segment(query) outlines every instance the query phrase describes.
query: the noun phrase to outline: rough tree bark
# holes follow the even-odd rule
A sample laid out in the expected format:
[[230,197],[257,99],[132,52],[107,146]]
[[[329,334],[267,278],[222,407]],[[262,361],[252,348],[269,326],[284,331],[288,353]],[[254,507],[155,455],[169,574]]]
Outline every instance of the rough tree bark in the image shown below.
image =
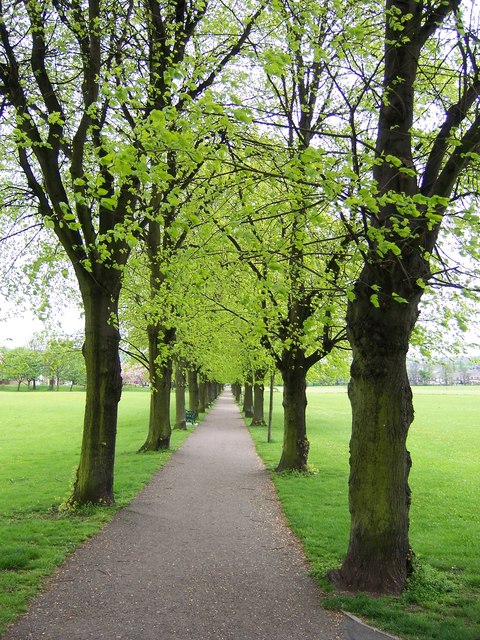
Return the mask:
[[85,340],[83,350],[86,365],[87,377],[86,400],[83,435],[80,459],[71,500],[72,504],[110,504],[114,503],[113,483],[118,403],[121,397],[122,385],[119,351],[120,335],[112,319],[117,317],[118,299],[120,288],[120,279],[117,274],[113,274],[109,293],[92,282],[82,282],[82,292],[85,315]]

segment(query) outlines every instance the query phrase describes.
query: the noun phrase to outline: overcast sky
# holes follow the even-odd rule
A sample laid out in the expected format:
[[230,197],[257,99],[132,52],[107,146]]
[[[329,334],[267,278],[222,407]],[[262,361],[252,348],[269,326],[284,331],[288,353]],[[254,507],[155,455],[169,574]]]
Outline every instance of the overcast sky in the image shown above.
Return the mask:
[[[39,333],[47,328],[47,324],[36,318],[33,312],[25,311],[19,309],[0,296],[0,346],[4,346],[9,348],[21,346],[26,346],[33,337],[35,333]],[[83,330],[84,322],[79,311],[75,308],[68,305],[55,313],[54,325],[58,327],[63,334],[73,334]]]

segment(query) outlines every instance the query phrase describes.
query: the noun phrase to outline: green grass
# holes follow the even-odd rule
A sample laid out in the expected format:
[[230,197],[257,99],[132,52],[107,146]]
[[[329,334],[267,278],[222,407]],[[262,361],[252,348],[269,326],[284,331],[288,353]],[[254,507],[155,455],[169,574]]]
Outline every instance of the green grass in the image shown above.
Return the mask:
[[5,629],[5,625],[25,609],[29,599],[37,592],[44,578],[80,543],[98,531],[114,514],[118,508],[128,503],[181,443],[191,431],[172,431],[172,451],[137,454],[138,448],[143,444],[148,427],[149,392],[124,392],[120,403],[115,474],[115,493],[117,504],[114,508],[84,508],[75,514],[59,512],[58,508],[68,494],[79,458],[82,431],[85,394],[80,392],[20,393],[12,391],[0,393],[0,412],[2,416],[0,431],[0,633]]
[[[348,545],[349,520],[348,507],[348,448],[350,433],[350,409],[345,389],[333,388],[311,388],[308,394],[308,436],[311,444],[309,460],[313,473],[308,475],[291,473],[272,474],[288,521],[303,543],[315,577],[326,592],[324,605],[331,608],[342,608],[361,616],[376,626],[409,640],[480,640],[480,467],[478,458],[480,449],[480,388],[468,387],[439,388],[423,387],[414,389],[416,418],[411,428],[408,445],[414,461],[410,477],[412,497],[410,539],[417,557],[418,567],[402,597],[372,598],[365,595],[349,596],[334,594],[324,576],[328,569],[339,565]],[[259,452],[272,470],[279,461],[282,437],[281,393],[275,393],[273,443],[266,444],[266,429],[250,428]]]

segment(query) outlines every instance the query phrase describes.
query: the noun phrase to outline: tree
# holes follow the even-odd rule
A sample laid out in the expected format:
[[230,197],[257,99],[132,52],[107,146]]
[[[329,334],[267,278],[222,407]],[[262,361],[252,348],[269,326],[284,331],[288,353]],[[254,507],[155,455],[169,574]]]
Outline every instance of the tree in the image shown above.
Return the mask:
[[134,218],[139,183],[138,168],[142,166],[138,149],[121,135],[122,92],[119,86],[120,69],[129,68],[134,84],[132,65],[125,63],[133,23],[131,3],[122,7],[114,3],[45,1],[17,3],[11,2],[2,4],[0,28],[0,90],[4,98],[3,116],[10,143],[17,153],[19,165],[43,225],[54,232],[73,266],[83,301],[85,316],[85,341],[83,350],[87,373],[87,394],[81,455],[72,498],[75,503],[113,503],[113,471],[118,403],[122,387],[119,354],[118,303],[123,269],[130,251],[131,240],[130,225]]
[[157,174],[144,197],[146,220],[144,238],[149,266],[149,299],[147,325],[149,370],[152,390],[148,436],[141,449],[145,451],[169,448],[171,429],[169,413],[175,331],[170,318],[177,315],[170,292],[169,269],[186,240],[189,227],[199,221],[198,215],[215,184],[210,170],[202,170],[218,142],[215,132],[224,128],[228,121],[224,116],[225,109],[210,93],[211,86],[222,77],[225,92],[227,80],[222,74],[248,40],[265,3],[254,3],[252,14],[248,3],[235,15],[234,28],[219,41],[211,37],[218,24],[227,24],[232,15],[231,7],[201,3],[189,5],[183,2],[160,3],[156,0],[150,0],[146,17],[148,33],[148,75],[150,79],[146,109],[150,117],[149,154],[157,168]]
[[186,378],[185,374],[184,363],[177,361],[175,369],[175,386],[176,408],[175,428],[177,429],[186,430],[186,405],[185,400]]
[[43,355],[40,351],[23,347],[18,347],[10,350],[6,349],[2,352],[1,371],[1,378],[9,380],[15,380],[17,383],[17,390],[20,390],[22,383],[32,387],[34,391],[36,387],[36,382],[42,374],[44,366]]
[[[85,309],[85,335],[84,354],[87,372],[87,393],[82,450],[71,502],[112,503],[117,410],[122,386],[119,354],[118,307],[123,272],[131,250],[144,230],[151,259],[153,292],[164,283],[159,261],[153,257],[159,244],[161,222],[174,212],[182,182],[200,161],[195,155],[195,142],[182,154],[191,158],[190,168],[182,169],[178,180],[175,152],[188,138],[188,133],[176,131],[175,126],[184,126],[175,115],[187,111],[198,96],[202,95],[247,38],[261,8],[256,8],[251,22],[232,35],[225,50],[223,41],[213,46],[209,30],[193,41],[192,34],[211,6],[203,2],[194,7],[181,2],[129,2],[121,6],[113,2],[40,0],[4,3],[0,10],[0,39],[1,43],[0,90],[5,99],[3,116],[33,203],[44,226],[54,232],[73,266]],[[151,371],[160,366],[156,336],[163,328],[152,321],[149,325],[152,346]],[[162,389],[168,387],[169,360],[165,361],[165,379],[159,378]],[[171,224],[164,225],[170,230],[163,239],[175,245]],[[169,434],[160,436],[160,446],[168,446]],[[157,206],[162,197],[166,197],[167,209]],[[180,77],[185,78],[181,91],[177,92]],[[214,11],[211,27],[218,16]],[[190,57],[192,49],[200,54]],[[208,51],[215,52],[207,61]]]
[[60,383],[66,381],[70,382],[72,389],[75,384],[81,384],[85,383],[85,362],[82,355],[81,347],[76,340],[69,338],[50,338],[45,346],[43,357],[44,359],[44,372],[49,381],[51,391],[55,385],[58,392]]
[[[345,589],[397,593],[402,591],[411,568],[412,553],[408,539],[410,495],[408,480],[411,461],[406,445],[408,430],[413,418],[412,395],[406,371],[406,359],[411,333],[417,321],[420,301],[428,284],[432,279],[433,254],[442,241],[441,230],[451,223],[457,197],[472,190],[472,176],[467,172],[470,166],[478,167],[480,144],[478,37],[463,21],[461,2],[426,2],[386,0],[383,77],[380,83],[382,98],[378,115],[371,193],[358,201],[365,231],[364,265],[348,304],[347,331],[353,354],[349,395],[352,407],[351,465],[349,487],[351,526],[349,548],[340,570],[332,574],[335,584]],[[424,110],[430,115],[426,120],[418,111]]]
[[[277,469],[306,470],[309,447],[306,420],[306,378],[308,370],[344,341],[345,335],[341,304],[347,284],[346,275],[350,241],[331,202],[343,188],[333,178],[326,181],[324,173],[329,167],[329,149],[321,147],[326,129],[325,123],[331,111],[335,77],[328,73],[329,50],[338,34],[328,6],[312,2],[302,3],[276,2],[272,14],[271,36],[256,49],[258,70],[264,80],[262,96],[256,96],[252,113],[263,126],[257,137],[244,132],[242,145],[230,145],[231,163],[236,167],[237,215],[219,221],[219,226],[251,270],[257,284],[256,328],[264,347],[268,349],[283,377],[284,434],[282,455]],[[270,127],[272,133],[265,133],[265,124]]]
[[264,382],[266,371],[258,369],[255,373],[253,392],[253,413],[251,426],[266,426],[264,415]]

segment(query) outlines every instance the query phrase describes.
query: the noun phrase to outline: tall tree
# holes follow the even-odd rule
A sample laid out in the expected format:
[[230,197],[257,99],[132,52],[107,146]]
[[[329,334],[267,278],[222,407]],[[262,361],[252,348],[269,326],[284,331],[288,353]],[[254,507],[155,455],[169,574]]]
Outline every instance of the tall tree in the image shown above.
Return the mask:
[[46,1],[4,2],[0,8],[0,90],[4,98],[3,116],[10,143],[16,150],[20,167],[44,225],[53,230],[73,265],[81,294],[85,312],[85,333],[84,354],[87,372],[87,392],[82,450],[72,498],[74,502],[113,503],[113,468],[118,404],[122,387],[118,347],[117,310],[122,274],[130,249],[126,227],[135,214],[137,177],[131,170],[118,177],[115,172],[113,150],[118,151],[122,144],[122,137],[113,133],[117,128],[115,70],[123,64],[129,38],[132,7],[130,3],[121,7],[115,3]]
[[[412,555],[408,538],[410,495],[408,482],[411,460],[406,445],[408,430],[413,418],[412,395],[406,369],[406,359],[411,333],[417,321],[420,301],[432,276],[432,257],[441,242],[441,228],[450,223],[447,214],[455,212],[454,199],[471,190],[473,176],[468,176],[468,166],[478,167],[480,148],[480,126],[479,103],[480,86],[478,34],[465,24],[462,8],[468,13],[468,3],[458,0],[444,1],[387,0],[385,8],[383,75],[372,176],[373,182],[368,199],[359,198],[365,228],[364,265],[348,305],[348,336],[353,352],[349,393],[352,409],[351,466],[349,488],[351,527],[349,548],[340,570],[332,574],[335,584],[345,589],[398,593],[403,589],[410,570]],[[463,188],[454,192],[463,176],[467,177]]]
[[[146,5],[146,22],[148,30],[148,74],[150,78],[146,108],[150,116],[152,139],[149,146],[152,161],[161,166],[161,175],[153,181],[145,202],[148,220],[144,236],[150,273],[150,312],[147,324],[149,351],[149,367],[152,389],[148,435],[142,449],[146,451],[169,447],[171,431],[169,409],[175,329],[169,319],[175,311],[169,291],[168,270],[186,239],[189,227],[196,222],[214,182],[208,174],[199,175],[212,150],[219,141],[214,132],[226,126],[219,117],[226,110],[214,100],[210,90],[245,45],[264,7],[265,2],[253,3],[253,10],[247,2],[231,21],[233,8],[201,2],[186,3],[182,1],[161,2],[150,0]],[[212,37],[218,24],[232,24],[221,40]]]
[[321,147],[327,127],[325,123],[334,107],[331,101],[336,79],[328,71],[328,52],[338,34],[339,25],[331,22],[331,11],[328,4],[284,2],[273,3],[271,36],[256,48],[258,69],[264,81],[262,95],[253,100],[252,117],[263,124],[257,137],[244,133],[242,146],[231,144],[231,160],[238,172],[238,214],[230,225],[223,220],[219,224],[244,261],[251,267],[261,301],[258,306],[257,317],[262,342],[271,354],[283,378],[284,434],[282,454],[277,469],[306,469],[309,449],[306,420],[306,377],[309,369],[345,339],[344,323],[341,318],[339,299],[346,286],[344,264],[349,254],[349,241],[330,202],[343,188],[332,179],[325,180],[329,149]]

